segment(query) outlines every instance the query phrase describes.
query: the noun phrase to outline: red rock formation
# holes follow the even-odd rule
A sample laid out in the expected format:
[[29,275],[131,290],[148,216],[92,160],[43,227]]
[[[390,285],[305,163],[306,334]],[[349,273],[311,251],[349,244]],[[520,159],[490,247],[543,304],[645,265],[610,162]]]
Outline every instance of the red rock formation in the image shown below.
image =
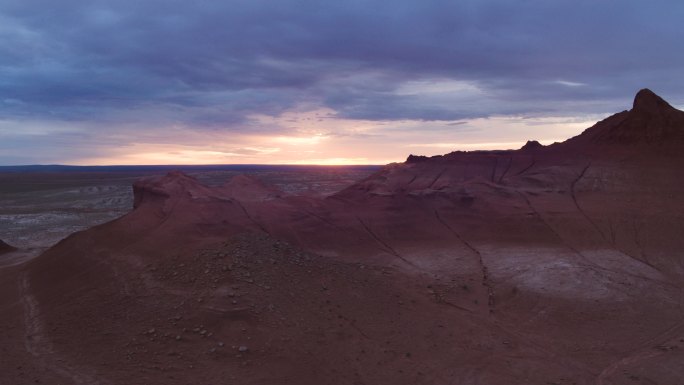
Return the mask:
[[637,151],[641,149],[645,151],[658,151],[681,148],[684,143],[684,112],[677,110],[659,96],[647,89],[643,89],[636,94],[632,110],[618,113],[598,123],[575,138],[568,140],[567,143],[577,147],[577,150],[584,150],[580,147],[607,146],[621,146],[638,147],[630,151]]
[[643,379],[652,383],[680,383],[684,375],[681,365],[684,333],[680,307],[684,269],[684,206],[681,202],[683,156],[672,150],[681,136],[681,113],[647,90],[638,93],[633,109],[610,117],[564,143],[544,147],[532,141],[518,151],[458,152],[436,157],[409,157],[406,163],[389,165],[374,175],[324,199],[288,196],[249,177],[237,177],[224,186],[210,188],[178,172],[135,184],[135,209],[124,217],[70,237],[22,267],[0,273],[5,325],[23,325],[20,330],[0,335],[8,358],[2,369],[8,383],[37,379],[49,383],[211,383],[227,380],[239,383],[319,384],[552,383],[607,384]]

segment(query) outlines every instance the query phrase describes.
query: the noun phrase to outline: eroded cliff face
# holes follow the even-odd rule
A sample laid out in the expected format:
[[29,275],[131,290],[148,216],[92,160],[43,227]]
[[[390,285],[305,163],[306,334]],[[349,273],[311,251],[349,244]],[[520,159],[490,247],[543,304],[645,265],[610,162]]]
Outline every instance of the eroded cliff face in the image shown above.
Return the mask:
[[684,158],[676,149],[684,131],[683,114],[646,89],[636,96],[633,109],[610,117],[564,143],[548,146],[533,142],[516,151],[458,152],[436,157],[409,157],[406,163],[389,165],[379,172],[327,198],[289,196],[252,178],[238,177],[221,187],[207,187],[179,172],[135,183],[135,210],[120,219],[71,236],[19,270],[19,290],[24,306],[11,314],[25,324],[26,348],[43,374],[78,383],[120,383],[142,378],[148,383],[213,382],[227,378],[240,383],[319,384],[556,383],[560,384],[679,383],[684,377],[681,366],[684,331],[681,306],[684,271],[684,217],[682,169]]

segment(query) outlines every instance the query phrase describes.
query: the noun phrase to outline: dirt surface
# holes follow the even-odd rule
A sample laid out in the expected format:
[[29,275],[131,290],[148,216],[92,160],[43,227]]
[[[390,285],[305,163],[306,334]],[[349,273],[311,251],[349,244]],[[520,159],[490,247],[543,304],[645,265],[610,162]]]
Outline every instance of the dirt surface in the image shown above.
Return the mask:
[[684,242],[680,230],[684,228],[682,132],[684,116],[650,91],[639,92],[632,110],[608,118],[574,139],[547,147],[532,143],[517,151],[459,152],[431,158],[411,156],[406,163],[391,165],[340,192],[325,197],[287,194],[255,177],[241,176],[212,187],[182,173],[144,179],[133,184],[135,209],[121,218],[69,237],[35,258],[17,256],[0,267],[0,332],[3,384],[496,384],[684,384]]

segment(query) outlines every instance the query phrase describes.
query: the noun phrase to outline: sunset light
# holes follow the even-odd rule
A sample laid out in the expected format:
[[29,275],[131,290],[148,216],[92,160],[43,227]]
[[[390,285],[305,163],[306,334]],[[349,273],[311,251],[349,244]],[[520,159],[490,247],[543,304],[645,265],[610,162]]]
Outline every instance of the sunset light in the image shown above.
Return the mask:
[[596,0],[0,0],[0,385],[684,385],[684,236],[684,1]]

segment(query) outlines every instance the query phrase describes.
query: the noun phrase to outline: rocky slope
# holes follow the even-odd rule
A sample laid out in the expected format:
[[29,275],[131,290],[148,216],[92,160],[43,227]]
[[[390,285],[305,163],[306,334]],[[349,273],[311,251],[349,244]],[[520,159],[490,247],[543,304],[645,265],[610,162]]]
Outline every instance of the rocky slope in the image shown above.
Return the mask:
[[410,156],[405,163],[393,165],[327,198],[290,196],[249,177],[236,177],[226,185],[210,188],[179,172],[135,183],[135,210],[120,219],[74,235],[24,265],[0,269],[2,321],[3,378],[10,383],[122,383],[174,384],[227,382],[241,384],[499,384],[675,384],[684,381],[681,362],[684,357],[684,240],[679,234],[684,225],[682,166],[682,114],[650,91],[641,90],[631,110],[614,115],[564,143],[546,146],[531,141],[518,151],[456,152],[433,158]]

